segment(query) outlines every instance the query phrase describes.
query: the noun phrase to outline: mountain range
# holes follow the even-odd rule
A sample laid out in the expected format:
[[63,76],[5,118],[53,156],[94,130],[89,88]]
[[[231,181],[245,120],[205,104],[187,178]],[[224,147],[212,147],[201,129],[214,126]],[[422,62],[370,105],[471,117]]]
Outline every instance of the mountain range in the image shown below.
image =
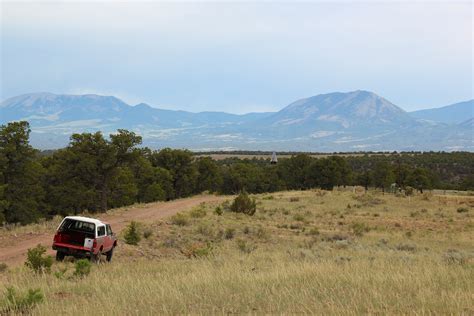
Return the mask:
[[412,117],[427,120],[438,122],[449,123],[459,123],[468,119],[474,117],[474,99],[469,101],[461,102],[453,104],[438,108],[422,110],[411,112],[410,114]]
[[345,93],[339,92],[318,95],[296,101],[277,112],[255,113],[240,115],[218,112],[203,112],[197,113],[160,109],[143,103],[132,106],[113,96],[88,95],[61,95],[49,93],[31,93],[10,98],[0,103],[0,123],[4,124],[11,121],[28,120],[32,126],[31,141],[33,146],[43,149],[66,147],[71,133],[101,131],[105,133],[111,133],[120,128],[129,129],[143,136],[144,144],[153,148],[171,147],[195,150],[262,150],[330,152],[339,151],[408,151],[415,150],[474,151],[474,100],[457,103],[440,108],[408,112],[372,92],[359,90]]

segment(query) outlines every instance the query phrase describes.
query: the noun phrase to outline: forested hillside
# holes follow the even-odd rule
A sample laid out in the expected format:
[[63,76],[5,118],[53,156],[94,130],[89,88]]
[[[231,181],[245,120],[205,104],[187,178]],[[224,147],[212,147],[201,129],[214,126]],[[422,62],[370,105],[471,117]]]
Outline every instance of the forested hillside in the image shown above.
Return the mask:
[[272,192],[282,190],[320,188],[331,190],[335,186],[356,185],[386,189],[397,183],[400,188],[415,188],[421,192],[425,189],[436,188],[474,190],[474,153],[452,153],[398,154],[352,157],[330,156],[323,158],[313,158],[306,154],[296,154],[273,165],[266,159],[243,159],[231,158],[217,161],[207,157],[197,157],[187,150],[164,149],[157,151],[141,147],[141,137],[127,130],[120,130],[106,138],[101,132],[73,134],[66,148],[45,154],[41,154],[29,144],[30,127],[27,121],[10,123],[0,127],[0,222],[25,224],[55,215],[76,214],[86,210],[93,212],[103,212],[110,208],[132,204],[180,198],[206,191],[229,194],[245,190],[250,193]]

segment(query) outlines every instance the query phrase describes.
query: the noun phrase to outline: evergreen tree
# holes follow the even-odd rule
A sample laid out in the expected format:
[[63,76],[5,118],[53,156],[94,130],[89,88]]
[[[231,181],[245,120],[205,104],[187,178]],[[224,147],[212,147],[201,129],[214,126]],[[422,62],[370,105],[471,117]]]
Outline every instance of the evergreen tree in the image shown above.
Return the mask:
[[[93,133],[72,134],[69,146],[65,149],[57,152],[51,157],[46,159],[44,164],[49,170],[46,183],[50,197],[49,201],[55,209],[53,212],[70,211],[77,212],[86,209],[92,211],[106,211],[109,207],[110,195],[113,190],[120,192],[111,195],[122,200],[112,203],[116,206],[125,203],[134,202],[134,198],[128,195],[124,197],[119,194],[126,190],[127,194],[136,195],[136,186],[134,177],[130,170],[121,169],[132,163],[139,155],[133,148],[141,142],[141,138],[133,133],[119,129],[118,133],[110,136],[111,140],[106,140],[100,132]],[[128,183],[117,184],[118,178]]]
[[7,160],[3,152],[0,152],[0,225],[3,224],[6,220],[5,216],[5,212],[8,206],[8,201],[6,200],[5,191],[7,186],[4,179],[3,172],[4,172],[6,168]]
[[357,177],[357,181],[356,179],[357,184],[361,185],[365,188],[366,192],[371,185],[372,185],[373,181],[373,177],[372,172],[368,170],[364,170],[364,171],[358,174]]
[[408,175],[407,180],[407,184],[412,187],[416,189],[421,193],[423,193],[423,190],[431,188],[431,182],[429,172],[427,169],[421,168],[416,168]]
[[307,189],[307,173],[310,166],[313,160],[309,155],[303,154],[299,154],[291,157],[292,158],[281,160],[277,165],[280,170],[280,173],[283,179],[285,180],[287,189]]
[[321,158],[313,160],[313,161],[305,173],[306,177],[305,183],[307,188],[315,187],[319,187],[326,190],[332,190],[334,186],[339,185],[345,184],[346,179],[342,177],[343,169],[343,165],[338,159],[328,158]]
[[197,160],[196,162],[198,174],[196,185],[196,192],[202,192],[207,190],[215,193],[219,189],[222,184],[222,180],[221,173],[217,164],[214,160],[209,157],[205,157]]
[[467,176],[461,183],[461,190],[474,190],[474,175],[469,175],[471,176]]
[[377,163],[373,171],[373,182],[376,188],[381,188],[384,193],[385,189],[389,187],[395,180],[395,175],[392,167],[389,163],[385,161],[382,161]]
[[156,167],[160,167],[169,171],[172,177],[173,198],[176,198],[188,196],[195,191],[198,174],[196,167],[193,162],[193,156],[191,152],[186,150],[177,150],[166,148],[158,152],[154,152],[151,157],[152,164]]
[[0,212],[7,222],[19,222],[23,224],[29,223],[35,221],[46,214],[43,202],[44,196],[44,191],[41,184],[41,179],[44,174],[44,170],[37,160],[37,151],[32,148],[29,143],[29,138],[30,130],[28,122],[27,121],[9,123],[0,127],[0,172],[1,177],[0,190]]
[[114,174],[113,178],[110,182],[110,193],[108,197],[108,207],[112,208],[121,206],[130,205],[136,202],[138,193],[138,188],[136,183],[135,178],[131,170],[127,167],[119,167]]

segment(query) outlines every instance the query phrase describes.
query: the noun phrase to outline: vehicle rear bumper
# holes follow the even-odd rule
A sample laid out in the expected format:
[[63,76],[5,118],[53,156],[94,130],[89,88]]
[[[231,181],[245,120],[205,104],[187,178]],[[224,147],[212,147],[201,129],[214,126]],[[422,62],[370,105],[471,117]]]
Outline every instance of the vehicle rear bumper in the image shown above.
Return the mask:
[[93,250],[88,248],[68,244],[58,243],[53,243],[52,248],[54,250],[56,250],[66,254],[67,255],[71,255],[77,257],[89,257],[93,255]]

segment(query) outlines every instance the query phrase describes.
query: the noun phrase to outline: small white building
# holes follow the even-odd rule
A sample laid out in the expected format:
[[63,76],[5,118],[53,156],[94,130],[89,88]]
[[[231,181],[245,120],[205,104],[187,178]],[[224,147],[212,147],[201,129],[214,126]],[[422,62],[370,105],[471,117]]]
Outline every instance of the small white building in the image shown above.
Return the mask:
[[273,152],[271,159],[271,164],[277,164],[278,160],[277,157],[276,152]]

